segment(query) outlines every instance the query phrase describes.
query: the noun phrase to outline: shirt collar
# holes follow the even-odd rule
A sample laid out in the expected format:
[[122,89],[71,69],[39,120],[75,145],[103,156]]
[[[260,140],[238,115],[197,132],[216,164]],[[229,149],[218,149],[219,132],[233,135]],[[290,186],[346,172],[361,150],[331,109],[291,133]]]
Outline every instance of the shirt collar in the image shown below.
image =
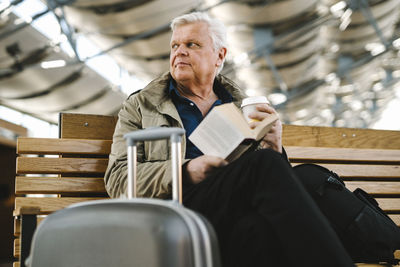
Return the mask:
[[[232,96],[222,85],[219,81],[215,79],[214,82],[213,89],[215,93],[221,101],[223,103],[229,103],[233,101],[233,97]],[[175,82],[172,78],[169,83],[168,91],[171,96],[172,92],[174,92],[177,96],[182,97],[176,87]]]

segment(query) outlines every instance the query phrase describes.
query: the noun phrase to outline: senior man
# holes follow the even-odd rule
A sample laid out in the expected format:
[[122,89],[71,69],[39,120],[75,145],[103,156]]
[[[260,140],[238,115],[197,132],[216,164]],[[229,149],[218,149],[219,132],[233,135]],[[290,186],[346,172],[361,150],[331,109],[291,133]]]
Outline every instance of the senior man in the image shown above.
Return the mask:
[[[212,108],[218,105],[231,102],[239,105],[243,97],[241,90],[230,80],[217,73],[222,69],[227,51],[226,42],[226,31],[223,24],[203,13],[197,12],[175,18],[171,23],[172,35],[170,46],[170,71],[149,83],[144,89],[131,95],[123,104],[114,135],[108,168],[105,177],[106,188],[111,198],[126,195],[127,179],[126,145],[123,135],[128,132],[153,126],[183,127],[187,132],[182,141],[183,158],[183,202],[185,206],[197,211],[205,216],[215,228],[219,241],[224,266],[355,266],[327,221],[297,179],[282,149],[281,137],[282,129],[281,121],[277,121],[274,126],[261,142],[259,150],[250,153],[229,164],[224,159],[203,154],[187,138]],[[138,196],[165,198],[171,195],[170,157],[167,142],[162,141],[138,143]],[[276,112],[271,106],[264,104],[256,106],[258,111],[251,114],[252,119],[261,120],[270,114]],[[258,125],[256,121],[251,124],[252,128]]]

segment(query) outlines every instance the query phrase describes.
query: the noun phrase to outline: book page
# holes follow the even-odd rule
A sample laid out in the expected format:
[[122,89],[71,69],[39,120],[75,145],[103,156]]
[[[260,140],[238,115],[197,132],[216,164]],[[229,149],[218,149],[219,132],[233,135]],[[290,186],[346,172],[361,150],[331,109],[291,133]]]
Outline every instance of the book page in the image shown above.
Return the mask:
[[233,103],[225,104],[214,108],[219,111],[217,112],[223,113],[223,118],[226,120],[230,120],[231,123],[234,124],[236,129],[242,132],[243,138],[250,139],[259,140],[269,131],[273,124],[278,118],[277,114],[270,114],[264,119],[260,122],[256,128],[252,129],[250,128],[248,123],[244,117],[240,109],[236,107]]
[[264,136],[268,132],[272,125],[279,117],[275,114],[271,114],[262,121],[259,124],[255,129],[251,129],[240,110],[232,103],[216,106],[204,119],[189,137],[190,141],[206,155],[211,155],[225,158],[236,158],[247,150],[248,146],[237,147],[245,140],[251,141],[258,140]]
[[214,111],[215,108],[215,112],[224,113],[222,114],[221,114],[225,120],[229,120],[231,124],[233,124],[238,131],[240,131],[245,138],[253,138],[254,134],[253,133],[249,127],[248,123],[244,117],[243,114],[240,109],[236,107],[234,103],[227,103],[229,104],[224,104],[216,107],[212,110]]
[[206,155],[218,156],[225,159],[243,140],[244,138],[242,134],[228,118],[227,120],[223,112],[218,112],[217,106],[208,114],[200,124],[193,132],[189,137],[190,141],[196,146]]

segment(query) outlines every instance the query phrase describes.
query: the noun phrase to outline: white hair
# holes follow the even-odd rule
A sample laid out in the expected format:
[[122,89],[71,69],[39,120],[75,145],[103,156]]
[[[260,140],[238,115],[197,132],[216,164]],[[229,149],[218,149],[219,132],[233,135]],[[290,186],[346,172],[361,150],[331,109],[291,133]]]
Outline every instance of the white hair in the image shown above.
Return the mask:
[[[194,12],[182,15],[173,19],[170,26],[173,32],[177,27],[192,23],[198,22],[202,22],[207,23],[210,36],[213,43],[214,50],[217,51],[221,48],[227,48],[227,39],[226,28],[224,24],[219,20],[214,18],[210,18],[208,14],[203,12]],[[223,69],[224,62],[218,67],[218,73]]]

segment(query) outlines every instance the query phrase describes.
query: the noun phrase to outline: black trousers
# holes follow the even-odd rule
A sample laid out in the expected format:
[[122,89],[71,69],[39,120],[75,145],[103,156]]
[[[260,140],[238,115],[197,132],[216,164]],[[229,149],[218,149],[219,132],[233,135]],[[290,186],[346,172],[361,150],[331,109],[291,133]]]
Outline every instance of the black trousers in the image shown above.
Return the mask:
[[288,266],[330,266],[334,267],[355,266],[329,223],[298,180],[289,163],[278,153],[270,149],[266,149],[247,154],[229,165],[218,169],[214,173],[198,184],[194,185],[184,185],[183,194],[183,202],[185,206],[197,211],[205,216],[215,228],[219,241],[223,265],[227,267]]

